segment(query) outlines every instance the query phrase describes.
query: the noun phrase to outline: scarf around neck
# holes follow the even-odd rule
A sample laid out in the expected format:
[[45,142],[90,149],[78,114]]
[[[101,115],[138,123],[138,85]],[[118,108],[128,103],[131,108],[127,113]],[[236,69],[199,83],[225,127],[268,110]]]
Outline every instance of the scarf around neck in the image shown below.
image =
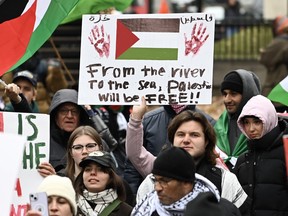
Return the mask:
[[240,136],[237,142],[233,151],[234,152],[231,152],[230,147],[228,136],[229,118],[228,113],[229,112],[225,111],[224,112],[217,121],[214,127],[216,134],[217,138],[217,142],[216,144],[218,148],[222,151],[228,156],[227,158],[223,158],[225,162],[230,160],[232,156],[233,157],[237,157],[248,150],[247,143],[247,139],[242,133]]
[[180,105],[176,104],[172,104],[170,105],[173,110],[174,110],[176,114],[178,114],[182,111],[188,106],[186,105]]
[[197,197],[198,193],[211,191],[216,196],[217,200],[220,200],[220,197],[219,192],[215,185],[208,180],[204,177],[200,175],[196,174],[196,178],[193,190],[179,200],[175,202],[170,205],[165,205],[161,204],[156,191],[155,190],[152,192],[146,195],[146,197],[134,207],[132,211],[131,216],[150,216],[155,211],[157,211],[158,215],[165,216],[183,216],[186,208],[186,205],[196,197]]
[[[96,216],[100,214],[106,207],[116,199],[118,198],[117,192],[113,189],[107,189],[98,193],[94,193],[90,192],[85,189],[83,192],[83,196],[79,195],[78,197],[77,204],[80,209],[85,216]],[[92,208],[88,202],[89,201],[97,205],[95,207],[93,210]]]

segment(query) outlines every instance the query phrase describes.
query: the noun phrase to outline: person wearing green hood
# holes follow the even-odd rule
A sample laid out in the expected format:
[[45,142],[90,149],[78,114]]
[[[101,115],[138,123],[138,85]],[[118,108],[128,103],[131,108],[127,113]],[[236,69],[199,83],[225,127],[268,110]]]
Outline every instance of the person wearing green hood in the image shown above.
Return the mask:
[[222,83],[221,84],[221,92],[223,97],[223,101],[226,109],[221,115],[214,126],[217,137],[216,150],[224,161],[230,170],[235,166],[238,156],[247,151],[247,139],[240,130],[237,125],[237,120],[242,110],[242,109],[249,99],[256,95],[260,94],[261,90],[261,84],[259,79],[257,75],[253,72],[242,69],[238,69],[230,72],[226,74]]

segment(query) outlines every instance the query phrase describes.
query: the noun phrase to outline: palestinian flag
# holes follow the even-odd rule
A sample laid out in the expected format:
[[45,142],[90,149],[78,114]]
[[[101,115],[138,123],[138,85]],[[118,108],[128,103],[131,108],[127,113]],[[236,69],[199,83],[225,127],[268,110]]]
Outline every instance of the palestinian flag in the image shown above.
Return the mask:
[[121,60],[178,60],[178,47],[180,23],[180,18],[137,18],[135,19],[118,19],[117,22],[116,45],[116,54],[115,58]]
[[0,33],[1,37],[0,46],[0,76],[9,71],[19,66],[31,57],[46,41],[52,34],[56,28],[63,20],[79,0],[4,0],[4,3],[0,4],[0,11],[1,17],[0,22]]
[[74,7],[68,15],[62,22],[62,24],[71,22],[77,20],[81,19],[83,14],[96,14],[100,12],[111,8],[115,8],[118,11],[123,11],[127,8],[132,4],[133,0],[79,0],[78,4]]
[[288,106],[288,76],[282,80],[279,84],[274,87],[267,97],[272,101],[281,103],[282,104]]

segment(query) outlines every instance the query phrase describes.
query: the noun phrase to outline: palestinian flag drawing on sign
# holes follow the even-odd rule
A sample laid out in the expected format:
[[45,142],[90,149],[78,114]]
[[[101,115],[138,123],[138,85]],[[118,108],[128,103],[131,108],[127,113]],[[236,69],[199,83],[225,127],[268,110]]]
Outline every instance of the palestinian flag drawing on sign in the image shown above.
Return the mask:
[[82,17],[81,48],[80,53],[78,104],[88,104],[99,105],[103,104],[116,105],[132,105],[139,104],[143,95],[147,102],[154,105],[165,104],[210,104],[212,96],[214,39],[215,23],[214,15],[202,13],[187,13],[183,14],[144,14],[102,15],[87,14]]
[[[178,18],[157,19],[157,18],[138,18],[134,19],[117,19],[116,46],[116,53],[115,58],[119,60],[178,60],[178,48],[180,19]],[[167,39],[170,42],[167,45]]]
[[[4,0],[4,3],[0,4],[0,11],[1,15],[0,24],[0,33],[1,37],[0,48],[0,76],[10,71],[23,63],[33,55],[46,41],[79,0],[22,0]],[[13,11],[13,13],[4,13],[4,11]]]

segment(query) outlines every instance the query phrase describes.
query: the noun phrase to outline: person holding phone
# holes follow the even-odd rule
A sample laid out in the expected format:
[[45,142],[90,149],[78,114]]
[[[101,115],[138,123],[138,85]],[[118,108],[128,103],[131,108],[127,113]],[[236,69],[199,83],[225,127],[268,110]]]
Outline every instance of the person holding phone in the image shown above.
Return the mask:
[[[49,216],[53,215],[70,216],[76,216],[77,212],[76,198],[75,193],[71,180],[67,177],[63,177],[56,175],[50,175],[45,178],[41,183],[38,188],[37,192],[46,192],[48,200],[48,203],[38,203],[43,206],[48,205],[47,210],[48,208]],[[35,209],[31,209],[31,205],[28,205],[28,211],[26,212],[26,216],[44,216],[41,212]]]

